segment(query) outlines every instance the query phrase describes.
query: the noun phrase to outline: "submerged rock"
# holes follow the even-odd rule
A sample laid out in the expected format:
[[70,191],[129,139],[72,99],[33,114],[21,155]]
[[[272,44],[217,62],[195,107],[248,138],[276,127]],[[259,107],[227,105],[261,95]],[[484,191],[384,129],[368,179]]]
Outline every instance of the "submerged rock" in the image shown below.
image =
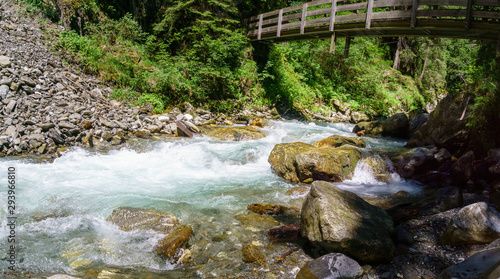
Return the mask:
[[345,145],[351,145],[362,148],[366,147],[366,144],[364,140],[360,137],[345,137],[337,135],[332,135],[332,136],[316,142],[314,144],[315,147],[330,147],[334,148],[339,147]]
[[444,244],[455,245],[481,243],[489,243],[499,238],[500,238],[500,214],[496,209],[484,202],[480,202],[466,206],[459,211],[452,217],[452,218],[441,238],[441,243]]
[[361,158],[361,153],[357,148],[350,146],[345,146],[338,148],[318,148],[308,144],[298,142],[294,143],[285,143],[276,145],[271,152],[268,160],[273,170],[280,176],[293,182],[311,182],[315,180],[319,180],[339,182],[351,178],[356,165]]
[[245,245],[242,247],[242,251],[243,261],[246,262],[251,263],[255,263],[261,266],[267,266],[266,260],[260,247],[256,245],[251,244],[249,245]]
[[257,140],[265,137],[267,133],[252,127],[243,126],[239,127],[233,127],[217,128],[210,132],[209,136],[216,139],[226,141],[238,141]]
[[167,213],[152,209],[146,209],[127,207],[121,207],[114,210],[106,220],[118,226],[122,231],[141,230],[152,230],[163,234],[167,234],[176,228],[180,222],[178,218]]
[[363,268],[354,260],[341,253],[330,253],[307,263],[298,273],[296,279],[355,279],[360,278],[363,274]]
[[279,226],[279,222],[271,216],[267,215],[261,215],[257,213],[251,212],[247,214],[242,214],[235,216],[236,219],[241,222],[244,227],[251,230],[269,229],[274,227]]
[[316,245],[322,246],[328,250],[343,253],[360,261],[372,263],[388,262],[392,260],[395,250],[395,246],[392,240],[392,235],[394,231],[393,222],[390,216],[380,208],[369,204],[353,193],[339,189],[329,182],[317,181],[312,184],[311,189],[303,205],[301,216],[301,235]]
[[255,203],[257,204],[252,204],[247,206],[247,209],[254,212],[261,214],[278,214],[282,213],[289,208],[279,205],[265,204]]
[[270,229],[268,232],[268,237],[271,242],[292,242],[297,241],[300,233],[300,224],[289,224],[291,225],[287,225],[276,228]]
[[177,260],[183,255],[183,251],[187,246],[190,238],[192,234],[192,228],[188,226],[181,225],[173,231],[166,237],[158,242],[157,253],[163,257]]

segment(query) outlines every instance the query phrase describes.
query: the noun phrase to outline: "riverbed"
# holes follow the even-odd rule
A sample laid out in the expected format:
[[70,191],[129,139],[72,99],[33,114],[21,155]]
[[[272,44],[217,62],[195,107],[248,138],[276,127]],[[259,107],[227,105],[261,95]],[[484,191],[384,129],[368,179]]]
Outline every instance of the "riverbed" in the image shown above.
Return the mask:
[[[354,136],[351,124],[337,124],[271,121],[269,126],[262,129],[268,136],[257,141],[223,142],[204,137],[192,139],[150,140],[132,140],[122,149],[101,152],[80,148],[71,148],[52,162],[23,158],[0,158],[0,181],[6,186],[8,167],[16,168],[16,191],[15,195],[17,224],[16,231],[17,270],[39,274],[43,273],[90,274],[88,270],[101,270],[107,267],[129,268],[159,273],[186,274],[203,278],[213,277],[250,276],[255,273],[272,274],[277,278],[293,278],[303,263],[311,259],[311,255],[296,251],[287,263],[274,266],[274,259],[294,248],[294,244],[270,244],[266,237],[266,228],[244,226],[235,216],[248,213],[246,205],[254,203],[278,204],[300,208],[307,191],[293,191],[301,188],[307,190],[308,186],[288,182],[273,173],[267,160],[272,148],[279,143],[300,141],[311,144],[332,135]],[[165,261],[156,255],[155,244],[165,236],[151,231],[122,231],[105,219],[110,213],[120,206],[156,209],[176,215],[183,223],[193,227],[194,235],[191,242],[192,261],[178,265]],[[352,179],[336,185],[362,196],[389,196],[402,190],[414,196],[420,193],[421,188],[413,182],[403,180],[393,173],[388,183],[378,182],[367,166],[358,165]],[[253,242],[265,249],[268,265],[263,266],[243,263],[241,253],[242,246]],[[0,200],[0,219],[2,223],[0,253],[2,259],[8,253],[7,202],[7,188],[2,186]],[[368,146],[362,150],[365,156],[373,156],[375,150],[404,147],[405,141],[387,138],[364,138]],[[0,269],[7,270],[8,262],[0,261]],[[299,221],[298,216],[292,217],[287,222]]]

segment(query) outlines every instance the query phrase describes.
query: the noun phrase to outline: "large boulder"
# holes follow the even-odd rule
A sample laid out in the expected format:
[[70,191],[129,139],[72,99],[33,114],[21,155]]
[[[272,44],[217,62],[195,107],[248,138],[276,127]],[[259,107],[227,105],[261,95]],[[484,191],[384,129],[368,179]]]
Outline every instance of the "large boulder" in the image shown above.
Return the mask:
[[452,279],[456,278],[465,279],[496,279],[500,278],[500,247],[497,247],[488,249],[488,248],[473,255],[464,261],[445,269],[438,277],[438,279]]
[[373,263],[389,262],[393,258],[395,247],[392,238],[394,231],[393,221],[389,215],[381,209],[366,202],[352,192],[342,190],[329,183],[321,181],[317,181],[312,184],[311,189],[304,202],[301,214],[301,235],[313,243],[328,250],[342,253],[362,262]]
[[363,268],[354,260],[340,253],[330,253],[307,263],[299,272],[296,277],[296,279],[352,279],[361,278],[363,274]]
[[317,148],[309,144],[297,142],[295,143],[285,143],[276,145],[271,152],[268,160],[273,170],[280,176],[293,182],[302,182],[306,183],[315,180],[319,180],[339,182],[351,178],[357,163],[361,158],[361,153],[357,148],[350,146],[343,146],[339,148]]
[[262,131],[252,127],[244,126],[238,126],[234,127],[217,128],[210,132],[209,136],[215,139],[226,141],[238,141],[257,140],[265,137],[266,133]]
[[407,138],[409,130],[409,120],[405,113],[398,113],[385,120],[381,120],[370,122],[360,122],[354,127],[353,132],[356,133],[364,130],[365,135],[376,136],[383,136],[403,138]]
[[167,234],[174,230],[180,223],[179,219],[172,215],[153,209],[145,209],[129,207],[121,207],[112,211],[111,216],[108,216],[106,220],[118,226],[122,231],[141,230],[152,230],[163,234]]
[[499,238],[500,238],[500,214],[496,209],[484,202],[479,202],[465,207],[458,211],[452,218],[441,238],[441,243],[444,244],[455,245],[481,243],[489,243]]
[[437,161],[434,155],[438,152],[437,148],[417,147],[419,148],[414,148],[405,150],[394,156],[390,158],[399,175],[404,178],[413,178],[427,171],[432,170],[437,166]]
[[421,113],[417,115],[411,120],[409,128],[409,136],[412,137],[422,126],[424,124],[429,120],[430,116],[428,113]]
[[469,143],[469,133],[466,126],[468,114],[470,110],[466,110],[467,98],[464,94],[450,94],[442,100],[431,114],[429,120],[422,125],[419,130],[415,132],[413,136],[407,143],[407,147],[415,147],[433,145],[439,148],[445,148],[453,154],[463,150]]
[[366,147],[366,144],[364,140],[360,137],[346,137],[338,135],[333,135],[329,137],[319,141],[315,142],[314,145],[316,147],[336,148],[345,145],[352,145],[357,147],[362,148]]

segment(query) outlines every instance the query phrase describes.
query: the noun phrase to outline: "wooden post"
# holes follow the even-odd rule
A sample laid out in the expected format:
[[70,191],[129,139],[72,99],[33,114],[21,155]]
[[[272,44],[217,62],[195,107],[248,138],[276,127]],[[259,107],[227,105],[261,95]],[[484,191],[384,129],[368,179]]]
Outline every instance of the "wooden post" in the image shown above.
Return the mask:
[[347,58],[349,57],[349,53],[351,40],[351,37],[346,37],[346,40],[344,53],[344,57]]
[[263,18],[263,14],[260,14],[259,17],[258,33],[258,38],[256,39],[260,40],[261,39],[262,31]]
[[472,4],[473,0],[468,0],[467,2],[466,19],[465,25],[465,29],[468,30],[470,29],[471,22]]
[[280,37],[281,35],[282,20],[283,16],[283,9],[280,9],[279,12],[278,22],[277,31],[277,37]]
[[411,21],[410,28],[415,28],[416,26],[417,17],[418,5],[418,0],[413,0],[413,4],[411,14]]
[[304,5],[303,3],[302,13],[300,29],[300,34],[303,35],[305,31],[305,29],[307,13],[308,4],[306,2]]
[[335,33],[334,31],[331,37],[331,43],[329,53],[333,54],[335,52],[336,38]]
[[403,37],[399,37],[396,51],[393,65],[393,69],[398,70],[399,70],[400,62],[400,51],[402,51],[402,47]]
[[373,0],[368,0],[367,9],[366,18],[366,22],[365,29],[370,29],[371,25],[371,19],[373,7]]
[[332,2],[331,11],[330,22],[329,31],[332,32],[334,31],[334,27],[335,21],[336,12],[337,0],[333,0]]

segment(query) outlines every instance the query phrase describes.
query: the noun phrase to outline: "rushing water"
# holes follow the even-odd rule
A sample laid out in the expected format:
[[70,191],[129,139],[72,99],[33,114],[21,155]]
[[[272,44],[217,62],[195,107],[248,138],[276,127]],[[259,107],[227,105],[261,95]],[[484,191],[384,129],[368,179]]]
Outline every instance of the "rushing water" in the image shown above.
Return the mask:
[[[173,214],[181,219],[183,223],[193,226],[195,233],[192,243],[207,235],[228,234],[238,230],[239,223],[233,216],[246,212],[246,205],[257,202],[300,206],[303,196],[286,192],[297,185],[284,180],[273,174],[267,161],[270,152],[276,143],[300,141],[311,143],[334,134],[353,136],[351,132],[353,126],[348,124],[307,124],[295,122],[272,122],[271,126],[263,129],[269,135],[261,140],[244,142],[221,142],[205,138],[163,141],[159,140],[133,142],[130,147],[102,154],[79,148],[73,148],[51,163],[38,163],[25,159],[2,158],[0,162],[0,180],[2,184],[0,200],[0,219],[2,223],[0,234],[0,259],[6,259],[8,250],[7,239],[9,232],[7,228],[7,192],[6,187],[8,167],[15,167],[17,179],[16,202],[17,219],[16,238],[18,258],[16,269],[39,273],[47,272],[76,274],[75,268],[88,265],[122,266],[158,270],[172,270],[177,266],[162,261],[154,252],[155,243],[164,236],[151,231],[138,231],[124,232],[104,220],[115,209],[124,206],[155,209]],[[416,185],[403,181],[394,175],[389,184],[377,182],[367,167],[360,164],[356,169],[353,179],[337,185],[362,195],[391,194],[402,190],[416,194],[420,190]],[[208,261],[223,272],[231,273],[233,267],[241,263],[241,244],[247,238],[240,236],[216,244],[210,253],[216,254]],[[404,142],[391,139],[366,138],[367,150],[377,148],[400,147]],[[2,260],[0,266],[2,270],[7,270],[8,263]],[[265,236],[259,234],[260,241],[265,242]],[[225,264],[217,264],[218,257]],[[249,235],[248,242],[256,236]]]

